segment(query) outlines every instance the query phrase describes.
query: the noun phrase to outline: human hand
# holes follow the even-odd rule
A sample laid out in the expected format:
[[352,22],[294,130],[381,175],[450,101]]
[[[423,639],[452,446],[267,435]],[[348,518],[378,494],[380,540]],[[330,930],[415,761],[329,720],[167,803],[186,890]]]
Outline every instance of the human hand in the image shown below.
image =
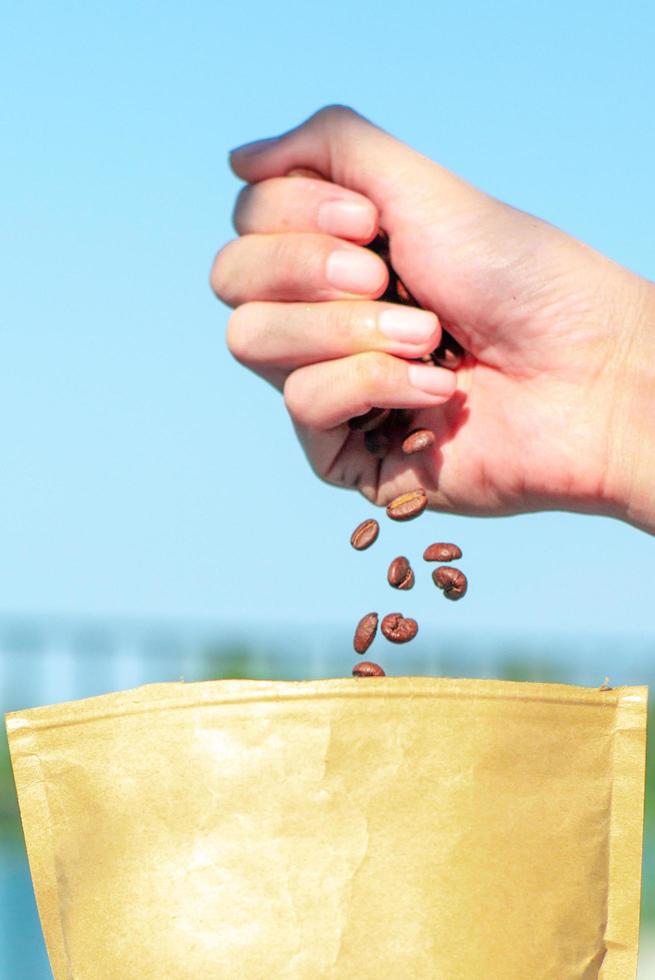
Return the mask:
[[[503,514],[542,509],[565,509],[612,514],[655,530],[653,420],[655,345],[655,287],[546,223],[491,198],[345,108],[331,106],[280,138],[242,147],[231,155],[234,172],[249,183],[238,198],[234,223],[241,237],[220,250],[211,273],[217,295],[236,309],[228,327],[228,343],[235,357],[283,390],[287,406],[314,470],[327,482],[354,487],[380,505],[418,484],[425,488],[432,508],[470,514]],[[409,458],[397,450],[380,462],[364,451],[362,434],[350,431],[345,421],[376,406],[414,409],[414,425],[435,431],[435,448]],[[380,226],[389,234],[392,264],[424,312],[377,302],[387,283],[385,264],[363,247]],[[409,362],[436,348],[442,323],[469,354],[456,373]],[[286,175],[297,169],[318,172],[324,179]],[[329,207],[331,201],[347,202],[347,208]]]

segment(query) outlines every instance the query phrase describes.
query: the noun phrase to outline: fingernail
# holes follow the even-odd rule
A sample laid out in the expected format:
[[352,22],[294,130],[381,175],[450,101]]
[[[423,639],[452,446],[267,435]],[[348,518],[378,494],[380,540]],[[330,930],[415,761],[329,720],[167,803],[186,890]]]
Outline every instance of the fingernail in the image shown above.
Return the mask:
[[326,277],[331,286],[341,291],[366,294],[375,292],[383,285],[385,277],[385,269],[379,258],[372,253],[362,250],[352,250],[340,249],[329,256],[326,266]]
[[425,365],[408,365],[408,381],[414,387],[429,395],[448,397],[455,391],[457,380],[454,372],[427,364]]
[[237,154],[248,157],[253,156],[265,150],[277,142],[280,136],[263,139],[250,142],[237,147],[229,151],[230,156]]
[[410,344],[423,344],[435,334],[438,322],[435,314],[422,310],[402,307],[384,309],[380,315],[378,323],[380,332],[385,336],[393,340]]
[[362,203],[353,201],[333,200],[324,202],[318,207],[317,218],[317,224],[320,230],[325,233],[340,237],[361,238],[366,238],[373,233],[375,219],[371,208]]

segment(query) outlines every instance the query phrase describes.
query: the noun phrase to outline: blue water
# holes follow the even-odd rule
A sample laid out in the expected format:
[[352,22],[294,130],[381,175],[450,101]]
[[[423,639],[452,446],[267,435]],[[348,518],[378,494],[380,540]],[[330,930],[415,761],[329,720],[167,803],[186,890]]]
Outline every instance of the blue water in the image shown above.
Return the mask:
[[0,844],[0,979],[5,980],[53,980],[41,931],[26,857],[23,849],[18,845]]

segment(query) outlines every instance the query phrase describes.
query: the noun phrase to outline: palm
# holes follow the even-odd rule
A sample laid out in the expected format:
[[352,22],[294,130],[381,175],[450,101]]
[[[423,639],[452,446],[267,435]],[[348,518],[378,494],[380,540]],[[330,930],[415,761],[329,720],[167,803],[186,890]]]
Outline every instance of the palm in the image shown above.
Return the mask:
[[[498,212],[488,215],[482,209],[465,220],[427,223],[424,205],[418,201],[416,221],[406,199],[398,203],[398,220],[390,206],[392,263],[422,306],[434,310],[471,355],[459,372],[459,391],[444,407],[416,413],[414,424],[432,429],[438,438],[433,450],[408,458],[397,447],[381,462],[363,451],[362,436],[342,426],[327,433],[299,432],[316,470],[330,482],[356,487],[379,503],[420,483],[428,492],[433,506],[469,513],[508,513],[529,508],[564,506],[572,496],[582,500],[598,491],[584,477],[597,471],[604,447],[599,442],[599,412],[603,412],[605,380],[602,369],[615,338],[609,314],[605,323],[598,320],[598,309],[611,310],[611,301],[598,303],[609,262],[547,225],[508,207],[499,222]],[[579,460],[585,457],[586,469],[580,472]]]

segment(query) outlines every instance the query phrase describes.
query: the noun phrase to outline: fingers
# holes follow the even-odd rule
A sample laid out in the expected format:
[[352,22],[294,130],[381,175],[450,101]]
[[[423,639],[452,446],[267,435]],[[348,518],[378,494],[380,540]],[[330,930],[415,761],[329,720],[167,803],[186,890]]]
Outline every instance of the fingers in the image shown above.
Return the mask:
[[228,347],[237,360],[279,385],[289,372],[303,366],[369,352],[378,352],[414,360],[432,351],[439,343],[441,331],[436,315],[428,311],[381,302],[342,300],[328,303],[306,304],[291,304],[252,302],[240,306],[230,317],[227,335]]
[[487,197],[470,185],[393,137],[351,109],[343,106],[329,106],[320,110],[303,123],[278,137],[252,142],[231,151],[230,162],[235,173],[245,181],[256,182],[285,175],[294,170],[315,171],[334,183],[361,193],[374,202],[384,216],[383,225],[388,232],[393,233],[394,214],[383,214],[398,193],[412,196],[417,188],[428,187],[431,201],[438,204],[438,210],[459,210]]
[[371,251],[325,235],[297,233],[277,235],[247,235],[229,243],[218,253],[211,272],[211,284],[218,297],[231,308],[252,300],[293,301],[321,301],[352,297],[376,297],[382,295],[388,283],[388,270],[383,260]]
[[352,417],[364,414],[373,407],[418,409],[436,407],[447,401],[455,391],[457,380],[453,372],[430,365],[407,362],[385,353],[367,352],[336,360],[322,362],[297,369],[289,375],[284,386],[284,396],[288,411],[296,425],[322,431],[331,429],[345,422]]
[[[384,158],[385,151],[393,153],[401,144],[352,110],[343,106],[328,106],[313,115],[299,126],[278,137],[255,141],[231,151],[230,162],[235,173],[244,180],[252,182],[283,175],[294,169],[310,169],[339,184],[356,189],[364,189],[359,186],[358,164],[367,168],[373,178]],[[394,159],[385,163],[384,169],[395,168]]]
[[305,232],[319,232],[362,243],[370,242],[377,232],[378,221],[377,208],[365,197],[327,181],[299,176],[274,178],[252,185],[246,185],[238,196],[233,215],[234,228],[241,235],[256,233]]

